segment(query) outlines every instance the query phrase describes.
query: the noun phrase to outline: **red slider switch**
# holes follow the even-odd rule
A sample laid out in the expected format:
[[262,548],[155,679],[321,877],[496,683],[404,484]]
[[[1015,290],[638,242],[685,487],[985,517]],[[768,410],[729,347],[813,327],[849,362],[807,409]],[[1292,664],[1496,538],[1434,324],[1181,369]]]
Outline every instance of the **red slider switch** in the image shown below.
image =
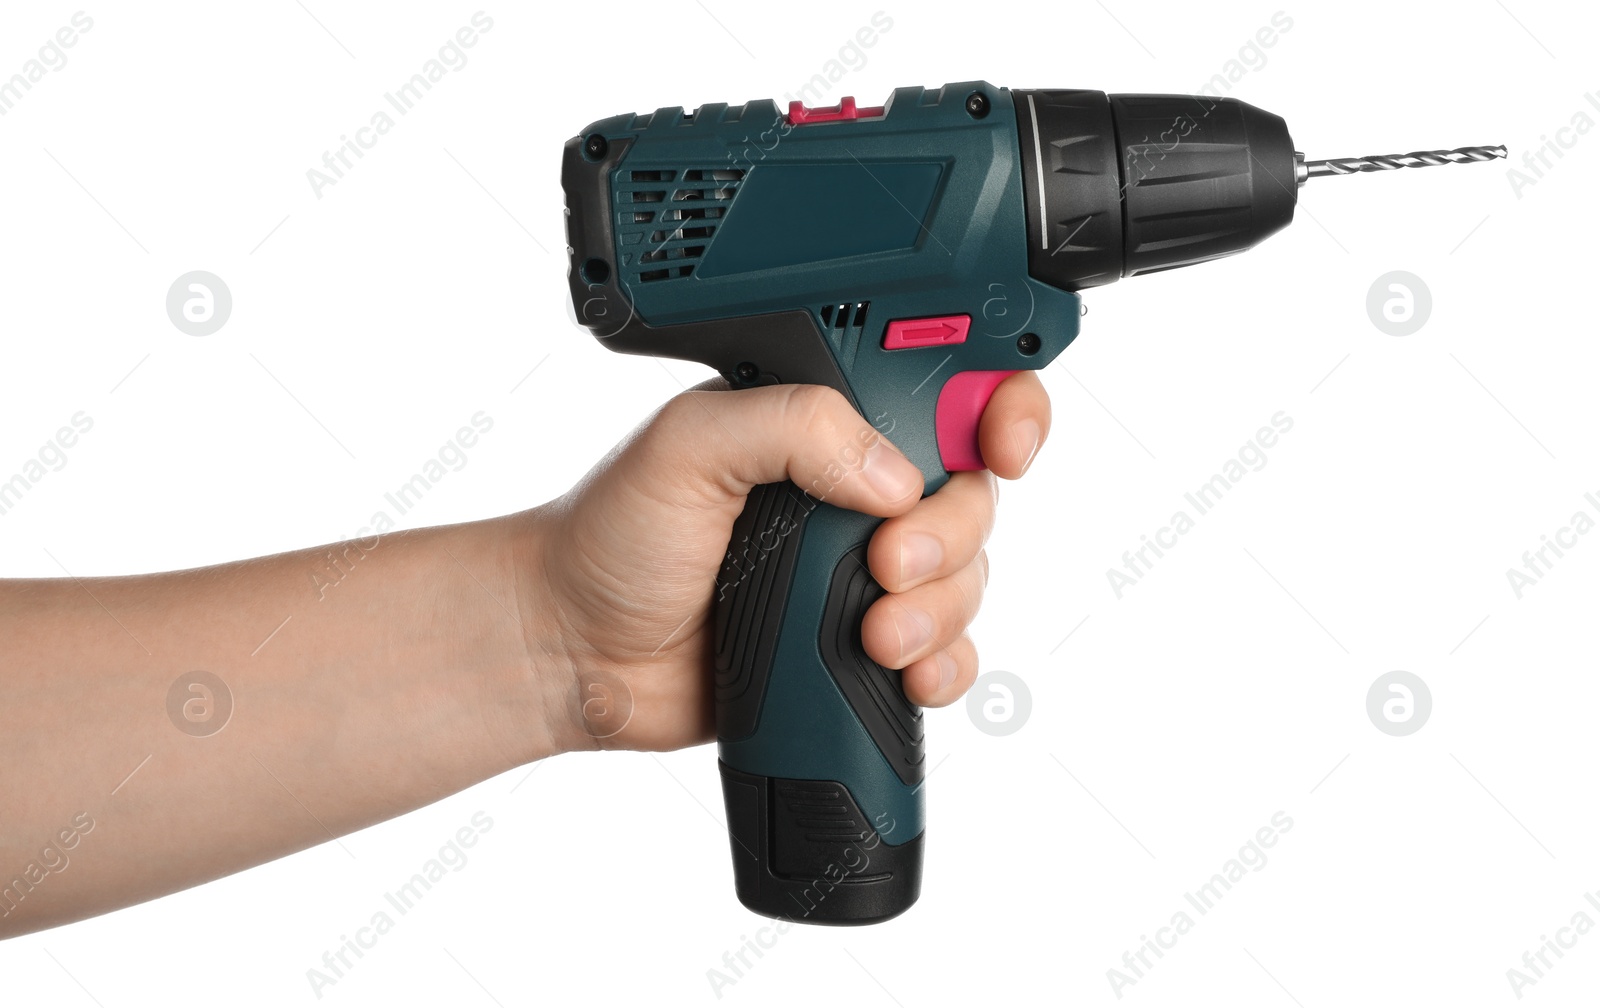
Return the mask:
[[792,125],[881,117],[885,111],[884,107],[874,107],[858,108],[854,97],[844,97],[838,106],[812,109],[807,109],[801,101],[792,101],[789,106],[788,121]]

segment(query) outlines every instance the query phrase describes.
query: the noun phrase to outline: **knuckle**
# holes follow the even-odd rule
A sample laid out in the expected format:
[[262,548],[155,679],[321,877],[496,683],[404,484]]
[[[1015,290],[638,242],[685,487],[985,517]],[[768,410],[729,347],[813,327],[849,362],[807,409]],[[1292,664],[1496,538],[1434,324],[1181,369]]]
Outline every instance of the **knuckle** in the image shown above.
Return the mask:
[[969,576],[961,580],[963,601],[966,607],[964,611],[969,621],[975,616],[980,608],[986,585],[986,575],[981,564],[975,562],[970,568]]
[[937,639],[943,645],[948,645],[960,637],[977,612],[981,591],[966,578],[955,577],[949,580],[949,593],[946,597],[945,604],[938,607],[938,628]]
[[649,426],[652,431],[659,430],[676,433],[696,421],[697,417],[703,416],[706,406],[695,398],[699,393],[692,390],[686,390],[673,396],[665,402],[659,410],[654,421]]
[[831,426],[838,420],[838,408],[845,403],[841,394],[829,387],[816,385],[787,386],[787,394],[784,406],[785,419],[790,422],[793,429],[813,430],[824,424]]

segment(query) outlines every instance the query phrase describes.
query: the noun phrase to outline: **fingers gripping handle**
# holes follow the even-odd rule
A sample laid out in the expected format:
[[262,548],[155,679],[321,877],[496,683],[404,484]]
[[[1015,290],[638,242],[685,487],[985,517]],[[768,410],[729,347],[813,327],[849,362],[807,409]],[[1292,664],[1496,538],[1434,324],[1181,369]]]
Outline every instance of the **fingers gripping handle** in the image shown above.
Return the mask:
[[879,667],[861,648],[860,622],[868,607],[885,593],[866,569],[866,544],[881,520],[821,503],[790,482],[756,487],[737,522],[715,594],[716,696],[719,747],[737,891],[746,907],[769,916],[816,923],[855,924],[884,920],[909,908],[919,894],[923,825],[922,782],[925,769],[922,714],[903,694],[900,672]]

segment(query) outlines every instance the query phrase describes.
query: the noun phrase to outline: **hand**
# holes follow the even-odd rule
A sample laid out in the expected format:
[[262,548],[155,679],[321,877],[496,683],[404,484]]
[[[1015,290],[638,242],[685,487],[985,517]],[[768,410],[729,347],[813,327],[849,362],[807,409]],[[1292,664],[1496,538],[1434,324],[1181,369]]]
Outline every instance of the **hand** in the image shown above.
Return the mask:
[[[883,666],[904,669],[905,692],[920,705],[950,704],[973,682],[978,658],[964,631],[976,609],[987,571],[981,550],[993,519],[996,483],[988,472],[961,473],[924,501],[920,473],[833,392],[818,387],[776,387],[738,392],[697,390],[673,399],[564,497],[529,512],[452,526],[412,530],[196,570],[126,577],[0,581],[0,639],[8,643],[0,678],[12,707],[29,715],[0,733],[0,793],[12,796],[0,858],[24,867],[81,807],[115,825],[92,837],[93,851],[22,902],[0,900],[0,938],[62,923],[195,885],[401,814],[527,762],[578,748],[679,748],[712,738],[710,601],[734,522],[752,486],[789,479],[809,487],[840,459],[840,446],[871,444],[863,463],[832,484],[828,502],[888,518],[868,545],[871,571],[889,591],[863,617],[863,646]],[[1049,422],[1048,402],[1035,376],[1024,372],[999,385],[980,424],[982,456],[994,471],[1013,478],[1025,471]],[[206,736],[188,733],[171,707],[175,677],[194,669],[215,670],[231,695],[227,718]],[[336,567],[336,586],[316,585]]]
[[549,665],[543,656],[560,653],[575,677],[545,694],[554,733],[566,748],[676,749],[713,738],[711,599],[732,529],[752,486],[786,480],[811,487],[837,459],[841,445],[872,443],[863,463],[829,490],[828,503],[889,519],[874,534],[868,552],[870,570],[889,594],[870,607],[862,623],[863,647],[882,666],[904,670],[904,689],[913,703],[943,707],[960,697],[974,682],[979,659],[965,629],[975,615],[989,572],[983,546],[992,527],[998,490],[995,474],[1015,479],[1026,471],[1050,427],[1049,399],[1033,372],[1020,372],[998,386],[979,425],[980,449],[990,471],[958,473],[925,500],[920,472],[832,390],[817,386],[781,386],[728,392],[720,382],[677,395],[563,497],[530,513],[537,530],[516,566],[532,665]]

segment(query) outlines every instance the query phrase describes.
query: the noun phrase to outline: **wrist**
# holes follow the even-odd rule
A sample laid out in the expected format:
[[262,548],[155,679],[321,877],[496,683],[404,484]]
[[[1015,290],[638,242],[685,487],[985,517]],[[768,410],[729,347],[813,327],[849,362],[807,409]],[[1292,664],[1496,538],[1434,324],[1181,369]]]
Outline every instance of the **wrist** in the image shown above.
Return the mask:
[[555,627],[549,621],[550,606],[543,601],[542,560],[547,525],[535,511],[410,533],[426,566],[414,576],[449,600],[439,624],[446,628],[456,676],[467,677],[441,683],[472,723],[481,727],[481,773],[494,774],[583,746],[583,738],[575,738],[563,713],[576,693],[572,666]]
[[525,710],[527,741],[540,740],[540,748],[526,753],[522,763],[567,752],[599,749],[601,740],[586,715],[598,710],[592,690],[586,690],[585,662],[582,636],[570,623],[550,560],[552,544],[560,534],[560,515],[550,504],[495,520],[503,526],[496,531],[506,545],[509,592],[507,606],[515,614],[521,658],[512,690]]

